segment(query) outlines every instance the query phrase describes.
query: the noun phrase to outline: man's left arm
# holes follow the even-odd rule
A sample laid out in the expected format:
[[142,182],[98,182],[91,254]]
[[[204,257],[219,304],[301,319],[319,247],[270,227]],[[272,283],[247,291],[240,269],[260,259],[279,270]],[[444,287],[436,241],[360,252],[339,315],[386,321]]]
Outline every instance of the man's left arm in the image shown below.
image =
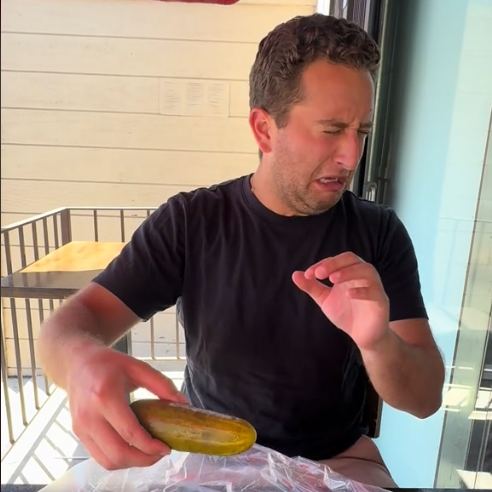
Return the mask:
[[[421,290],[417,260],[412,241],[405,227],[393,211],[388,211],[384,226],[379,227],[374,262],[368,263],[350,251],[321,261],[302,272],[293,272],[294,283],[313,298],[333,324],[350,335],[359,348],[369,377],[376,391],[387,404],[420,418],[425,418],[436,412],[441,405],[445,371],[442,357],[431,332]],[[330,287],[320,281],[328,278],[334,286]]]
[[395,408],[408,412],[420,418],[428,417],[438,410],[442,402],[442,393],[445,375],[443,359],[435,341],[428,320],[428,316],[422,295],[418,263],[412,240],[406,228],[395,212],[390,211],[385,228],[380,231],[376,268],[389,301],[389,329],[386,335],[372,350],[361,350],[366,369],[373,385],[384,401]]
[[426,418],[435,413],[441,407],[445,371],[442,356],[435,342],[427,319],[422,318],[393,321],[389,323],[388,335],[378,342],[374,348],[361,350],[363,360],[370,379],[376,391],[385,402],[395,408],[409,413],[419,418]]

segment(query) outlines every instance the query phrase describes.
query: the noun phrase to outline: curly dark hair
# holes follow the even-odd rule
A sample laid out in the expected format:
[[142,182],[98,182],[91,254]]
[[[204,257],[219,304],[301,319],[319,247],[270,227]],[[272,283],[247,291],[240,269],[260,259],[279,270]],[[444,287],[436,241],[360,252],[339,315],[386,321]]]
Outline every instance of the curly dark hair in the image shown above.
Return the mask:
[[379,66],[380,52],[376,43],[361,27],[344,19],[317,13],[306,16],[297,16],[273,29],[260,43],[256,57],[250,73],[250,90],[249,94],[250,108],[260,108],[268,112],[274,119],[278,127],[286,126],[290,109],[303,98],[301,79],[303,72],[310,64],[321,59],[337,64],[360,69],[367,69],[374,78]]

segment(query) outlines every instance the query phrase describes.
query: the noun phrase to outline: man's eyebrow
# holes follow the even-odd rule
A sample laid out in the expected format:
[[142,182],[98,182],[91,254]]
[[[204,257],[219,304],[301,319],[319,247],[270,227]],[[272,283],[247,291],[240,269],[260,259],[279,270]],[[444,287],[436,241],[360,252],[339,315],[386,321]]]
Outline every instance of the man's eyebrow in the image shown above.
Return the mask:
[[[321,125],[326,126],[336,127],[342,129],[346,128],[350,125],[346,123],[338,120],[332,119],[321,119],[323,120],[318,120],[317,123]],[[364,122],[366,123],[361,123],[359,127],[361,129],[370,129],[374,126],[372,122]]]
[[326,126],[333,126],[343,128],[345,128],[349,125],[341,121],[333,119],[321,119],[323,120],[318,120],[317,123]]

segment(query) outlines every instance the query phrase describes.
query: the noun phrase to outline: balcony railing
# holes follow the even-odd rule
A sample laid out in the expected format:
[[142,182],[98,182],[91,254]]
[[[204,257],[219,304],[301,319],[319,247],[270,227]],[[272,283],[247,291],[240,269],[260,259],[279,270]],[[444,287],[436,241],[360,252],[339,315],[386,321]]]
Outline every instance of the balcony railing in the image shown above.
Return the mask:
[[[47,271],[26,273],[35,265],[63,247],[78,242],[111,243],[124,243],[129,240],[134,231],[155,209],[151,207],[72,207],[57,209],[1,228],[2,246],[1,374],[2,388],[2,425],[8,431],[2,433],[2,460],[52,394],[55,386],[43,376],[36,359],[36,340],[41,325],[48,315],[68,296],[78,290],[71,285],[57,286],[52,282],[53,272],[49,284],[41,288],[42,276]],[[157,367],[164,364],[168,371],[175,365],[180,371],[184,360],[184,337],[174,309],[157,314],[147,322],[138,324],[128,336],[125,349],[137,357],[148,361]],[[85,280],[89,281],[93,272],[86,272]],[[16,276],[21,276],[14,282],[8,280]]]

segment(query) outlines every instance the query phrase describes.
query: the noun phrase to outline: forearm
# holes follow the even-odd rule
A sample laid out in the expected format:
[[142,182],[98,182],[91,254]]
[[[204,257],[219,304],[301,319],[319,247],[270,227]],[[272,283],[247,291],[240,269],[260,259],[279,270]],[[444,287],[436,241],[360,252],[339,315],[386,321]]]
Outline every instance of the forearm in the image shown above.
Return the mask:
[[83,304],[69,300],[66,305],[62,305],[45,322],[41,328],[37,346],[40,365],[46,376],[58,386],[67,390],[67,376],[70,370],[70,363],[76,359],[77,355],[96,345],[105,346],[107,342],[98,337],[97,333],[100,332],[96,316]]
[[442,401],[442,390],[444,378],[444,368],[442,359],[438,350],[424,348],[410,345],[406,343],[390,329],[388,336],[374,350],[361,350],[363,360],[370,379],[375,389],[384,401],[391,406],[420,418],[426,418],[438,410]]

